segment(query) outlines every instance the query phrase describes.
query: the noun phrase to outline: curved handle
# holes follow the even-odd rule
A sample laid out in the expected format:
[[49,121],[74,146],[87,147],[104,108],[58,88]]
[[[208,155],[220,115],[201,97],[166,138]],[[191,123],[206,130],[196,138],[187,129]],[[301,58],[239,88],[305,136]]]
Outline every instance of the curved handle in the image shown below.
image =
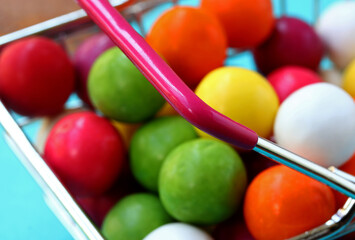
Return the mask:
[[94,21],[115,43],[127,56],[145,76],[150,82],[170,104],[174,107],[176,111],[192,124],[198,128],[217,138],[244,149],[253,149],[257,143],[258,137],[256,133],[244,126],[219,113],[207,105],[199,98],[193,92],[145,41],[115,9],[110,4],[107,0],[77,0],[81,6]]

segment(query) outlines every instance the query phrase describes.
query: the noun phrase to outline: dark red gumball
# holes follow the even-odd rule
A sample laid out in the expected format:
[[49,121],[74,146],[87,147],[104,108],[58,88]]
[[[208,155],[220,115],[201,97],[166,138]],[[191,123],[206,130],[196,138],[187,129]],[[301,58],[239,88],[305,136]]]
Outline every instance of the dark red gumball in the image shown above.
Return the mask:
[[101,117],[92,112],[85,111],[71,114],[66,116],[57,122],[48,135],[44,151],[44,158],[47,163],[73,195],[78,197],[97,196],[102,194],[112,187],[123,167],[125,159],[125,152],[123,142],[120,135],[107,119]]
[[341,240],[354,240],[355,238],[355,232],[350,232],[352,233],[348,233],[348,234],[343,236],[339,238],[336,239]]
[[313,71],[303,67],[295,66],[285,66],[274,71],[270,73],[267,77],[268,80],[275,90],[278,96],[281,103],[292,93],[300,88],[310,84],[316,83],[323,82],[321,78]]
[[239,215],[234,216],[230,219],[219,224],[217,226],[213,232],[212,235],[213,236],[215,240],[254,240],[254,238],[249,231],[244,221],[243,216],[244,215],[238,216],[241,214],[237,214]]
[[113,187],[106,192],[102,195],[98,196],[86,197],[80,197],[76,198],[77,201],[86,213],[97,226],[100,227],[105,217],[111,208],[122,198],[130,194],[144,191],[141,185],[136,181],[131,172],[128,161],[125,161],[121,172]]
[[249,151],[247,152],[243,152],[241,153],[241,157],[242,159],[247,172],[248,182],[251,182],[259,173],[268,168],[277,165],[278,163],[254,151]]
[[23,39],[10,44],[3,49],[0,56],[0,94],[1,98],[9,108],[20,114],[30,116],[34,116],[53,115],[59,113],[63,108],[64,104],[73,90],[75,76],[72,64],[65,51],[56,43],[52,40],[42,37],[32,37]]
[[[355,152],[352,156],[346,163],[339,167],[339,169],[345,172],[354,176],[355,176]],[[348,198],[347,196],[335,190],[333,190],[337,205],[337,208],[340,208],[344,205]]]
[[136,185],[126,181],[117,181],[117,182],[112,189],[100,196],[88,197],[79,197],[76,199],[78,203],[93,222],[95,224],[100,228],[105,217],[112,207],[122,198],[139,190],[135,191]]
[[317,70],[324,53],[324,48],[322,42],[311,26],[305,22],[297,18],[283,16],[277,20],[274,30],[269,39],[253,51],[254,59],[259,71],[264,74],[268,74],[274,70],[283,66],[292,65],[302,66],[313,70]]
[[105,195],[97,197],[91,197],[77,198],[76,200],[77,202],[91,220],[96,226],[101,227],[102,222],[106,215],[109,211],[121,198],[120,196],[110,195],[106,195],[105,193]]
[[106,50],[114,46],[115,46],[111,39],[107,35],[103,33],[99,33],[92,36],[87,39],[82,43],[80,45],[77,49],[74,54],[73,61],[77,75],[76,91],[81,99],[86,103],[91,106],[92,106],[91,102],[88,95],[87,86],[88,76],[92,65],[99,56]]

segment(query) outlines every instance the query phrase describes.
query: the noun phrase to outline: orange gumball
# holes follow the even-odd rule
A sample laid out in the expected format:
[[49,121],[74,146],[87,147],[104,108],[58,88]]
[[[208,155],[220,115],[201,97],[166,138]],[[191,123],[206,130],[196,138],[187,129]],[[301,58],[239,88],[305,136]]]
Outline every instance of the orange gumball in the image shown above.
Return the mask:
[[183,6],[177,6],[168,10],[156,20],[147,36],[146,40],[166,61],[170,66],[189,87],[194,88],[207,73],[216,68],[222,66],[226,57],[227,41],[223,27],[215,16],[207,11],[191,7]]
[[271,0],[252,0],[254,1],[246,0],[201,0],[201,7],[210,11],[217,15],[224,27],[227,33],[229,46],[237,48],[248,48],[255,47],[264,41],[272,31],[274,24],[274,20]]
[[244,215],[247,226],[254,237],[261,240],[266,239],[270,240],[285,239],[295,236],[320,225],[326,222],[336,210],[335,205],[335,200],[331,189],[325,185],[283,165],[278,165],[267,169],[258,175],[252,182],[247,189],[244,206]]

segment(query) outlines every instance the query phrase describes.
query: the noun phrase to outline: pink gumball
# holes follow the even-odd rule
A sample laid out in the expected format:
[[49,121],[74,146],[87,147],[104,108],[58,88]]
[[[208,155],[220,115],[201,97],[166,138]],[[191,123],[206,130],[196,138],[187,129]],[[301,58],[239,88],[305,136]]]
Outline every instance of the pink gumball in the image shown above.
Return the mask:
[[325,49],[320,39],[311,26],[305,22],[297,18],[289,17],[284,16],[276,20],[275,28],[270,38],[254,50],[253,53],[255,62],[259,71],[265,74],[268,74],[274,70],[283,66],[292,65],[302,66],[313,70],[317,70]]
[[308,69],[303,67],[293,66],[286,66],[288,67],[283,67],[276,70],[271,73],[267,77],[270,83],[274,88],[279,98],[281,104],[289,95],[298,89],[305,86],[310,84],[322,82],[321,78],[314,72]]
[[114,44],[108,36],[103,33],[99,33],[92,36],[85,40],[77,49],[74,54],[73,61],[77,74],[76,90],[80,98],[86,103],[91,106],[92,106],[91,102],[88,96],[87,87],[87,83],[88,75],[92,65],[98,56],[99,56],[106,50],[114,46]]

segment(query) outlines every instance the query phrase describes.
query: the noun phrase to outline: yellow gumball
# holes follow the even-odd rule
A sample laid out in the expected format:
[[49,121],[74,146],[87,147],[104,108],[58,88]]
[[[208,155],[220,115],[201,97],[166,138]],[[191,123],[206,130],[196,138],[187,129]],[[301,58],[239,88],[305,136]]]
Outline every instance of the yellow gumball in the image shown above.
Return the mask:
[[156,115],[156,117],[168,116],[177,115],[178,115],[178,114],[172,106],[167,102],[163,105],[163,106],[158,112]]
[[348,92],[354,99],[355,97],[355,58],[347,67],[345,70],[343,78],[343,84],[342,86],[346,92]]
[[113,125],[121,135],[122,138],[125,144],[126,149],[129,149],[130,143],[132,137],[136,131],[142,124],[136,124],[119,122],[114,120],[112,120],[112,123]]
[[[259,136],[267,138],[272,135],[274,121],[279,105],[279,100],[273,88],[264,77],[257,73],[246,69],[235,67],[221,67],[211,72],[205,76],[196,89],[196,94],[206,103],[217,111],[225,115],[235,121],[255,131]],[[210,136],[198,130],[200,136],[205,137]]]

